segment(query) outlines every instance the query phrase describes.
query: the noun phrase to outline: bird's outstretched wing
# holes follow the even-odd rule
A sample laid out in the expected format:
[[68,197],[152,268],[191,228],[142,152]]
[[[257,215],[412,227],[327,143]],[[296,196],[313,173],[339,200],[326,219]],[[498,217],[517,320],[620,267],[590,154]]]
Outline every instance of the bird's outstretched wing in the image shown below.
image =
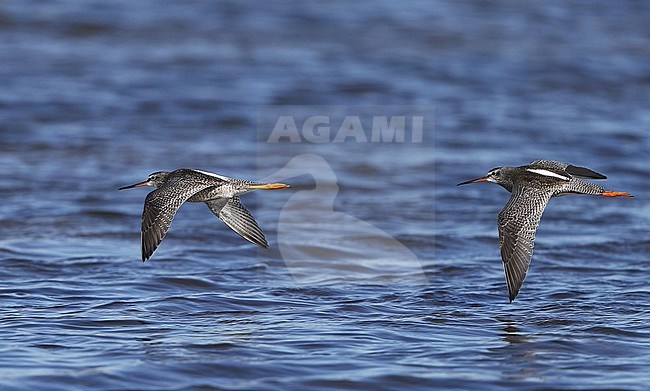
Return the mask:
[[145,261],[150,258],[164,237],[179,207],[193,195],[200,191],[210,187],[210,182],[172,180],[166,185],[151,192],[146,197],[142,217],[141,234],[142,260]]
[[257,223],[251,214],[240,201],[239,196],[229,198],[223,198],[207,201],[206,204],[212,212],[226,224],[230,228],[243,238],[260,247],[267,249],[268,244],[262,231]]
[[510,302],[515,299],[523,283],[531,261],[534,244],[535,234],[545,207],[552,194],[552,191],[541,192],[537,189],[527,188],[514,185],[511,197],[499,214],[498,219],[499,242],[505,277],[508,289]]
[[559,171],[564,172],[573,176],[580,177],[595,179],[606,179],[607,177],[590,169],[584,167],[576,166],[566,163],[556,161],[552,160],[537,160],[530,163],[529,166],[538,167],[544,169],[555,170]]

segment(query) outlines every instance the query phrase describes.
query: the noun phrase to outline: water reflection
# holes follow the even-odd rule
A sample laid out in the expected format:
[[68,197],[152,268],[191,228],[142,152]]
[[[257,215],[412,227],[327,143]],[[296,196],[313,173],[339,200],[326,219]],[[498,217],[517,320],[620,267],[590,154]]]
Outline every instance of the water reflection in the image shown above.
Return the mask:
[[535,349],[535,340],[527,333],[521,330],[514,321],[497,319],[501,324],[499,336],[506,344],[500,348],[492,349],[498,355],[503,364],[504,362],[502,373],[504,380],[513,381],[544,380],[539,373],[540,365],[537,358],[537,352]]
[[529,337],[521,332],[521,329],[515,325],[515,323],[507,321],[503,327],[501,327],[502,333],[500,333],[500,337],[509,345],[525,343],[528,341]]

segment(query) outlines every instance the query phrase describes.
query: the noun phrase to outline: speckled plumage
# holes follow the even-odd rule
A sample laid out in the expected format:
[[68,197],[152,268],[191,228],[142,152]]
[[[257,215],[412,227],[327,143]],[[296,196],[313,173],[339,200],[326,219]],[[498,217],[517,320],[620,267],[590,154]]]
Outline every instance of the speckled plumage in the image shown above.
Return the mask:
[[627,193],[607,191],[602,187],[578,178],[583,177],[595,179],[605,179],[605,176],[589,169],[551,160],[536,160],[527,165],[516,167],[498,167],[489,171],[486,176],[458,184],[460,185],[470,183],[487,181],[497,183],[513,194],[498,215],[498,225],[500,250],[510,302],[514,300],[523,284],[532,258],[535,236],[543,212],[550,198],[570,194],[584,194],[610,196],[632,196]]
[[253,189],[276,189],[290,187],[284,184],[269,184],[228,177],[203,171],[190,169],[180,169],[170,172],[161,171],[150,174],[147,180],[133,185],[120,188],[125,189],[142,186],[152,186],[157,188],[146,196],[142,217],[141,236],[142,261],[149,259],[163,239],[177,211],[184,202],[204,202],[212,212],[234,231],[242,237],[252,243],[264,248],[268,248],[268,244],[261,229],[251,214],[240,201],[239,195]]

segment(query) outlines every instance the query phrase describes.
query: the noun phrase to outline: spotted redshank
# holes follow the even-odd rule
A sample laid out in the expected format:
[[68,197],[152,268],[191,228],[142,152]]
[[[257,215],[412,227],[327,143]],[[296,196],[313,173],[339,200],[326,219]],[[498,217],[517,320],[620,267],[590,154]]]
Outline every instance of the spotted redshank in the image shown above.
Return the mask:
[[160,171],[150,174],[145,181],[128,186],[121,187],[120,190],[144,186],[150,186],[157,188],[146,196],[142,218],[141,234],[142,258],[143,262],[149,259],[164,237],[179,207],[185,202],[204,202],[213,214],[219,218],[229,227],[243,238],[254,244],[263,248],[268,248],[268,244],[262,231],[251,214],[240,201],[239,195],[255,189],[269,190],[287,188],[291,186],[281,183],[264,183],[232,178],[208,172],[191,169],[178,169],[170,172]]
[[578,178],[607,179],[605,176],[589,169],[551,160],[538,160],[519,167],[499,167],[492,169],[483,177],[460,183],[458,185],[480,182],[492,182],[500,185],[513,194],[499,214],[498,219],[499,242],[510,302],[515,299],[523,283],[531,261],[535,235],[543,212],[550,198],[570,194],[585,194],[609,197],[632,197],[630,193],[606,190],[602,187]]

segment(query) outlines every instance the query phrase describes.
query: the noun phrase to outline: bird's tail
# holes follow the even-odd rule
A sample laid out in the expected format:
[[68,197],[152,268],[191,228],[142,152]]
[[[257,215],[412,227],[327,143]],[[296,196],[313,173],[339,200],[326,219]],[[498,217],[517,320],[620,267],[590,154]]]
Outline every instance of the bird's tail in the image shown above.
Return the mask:
[[606,190],[602,187],[593,183],[582,180],[574,177],[559,190],[553,196],[559,196],[573,193],[574,194],[585,194],[610,197],[632,197],[632,195],[626,192],[614,191]]

